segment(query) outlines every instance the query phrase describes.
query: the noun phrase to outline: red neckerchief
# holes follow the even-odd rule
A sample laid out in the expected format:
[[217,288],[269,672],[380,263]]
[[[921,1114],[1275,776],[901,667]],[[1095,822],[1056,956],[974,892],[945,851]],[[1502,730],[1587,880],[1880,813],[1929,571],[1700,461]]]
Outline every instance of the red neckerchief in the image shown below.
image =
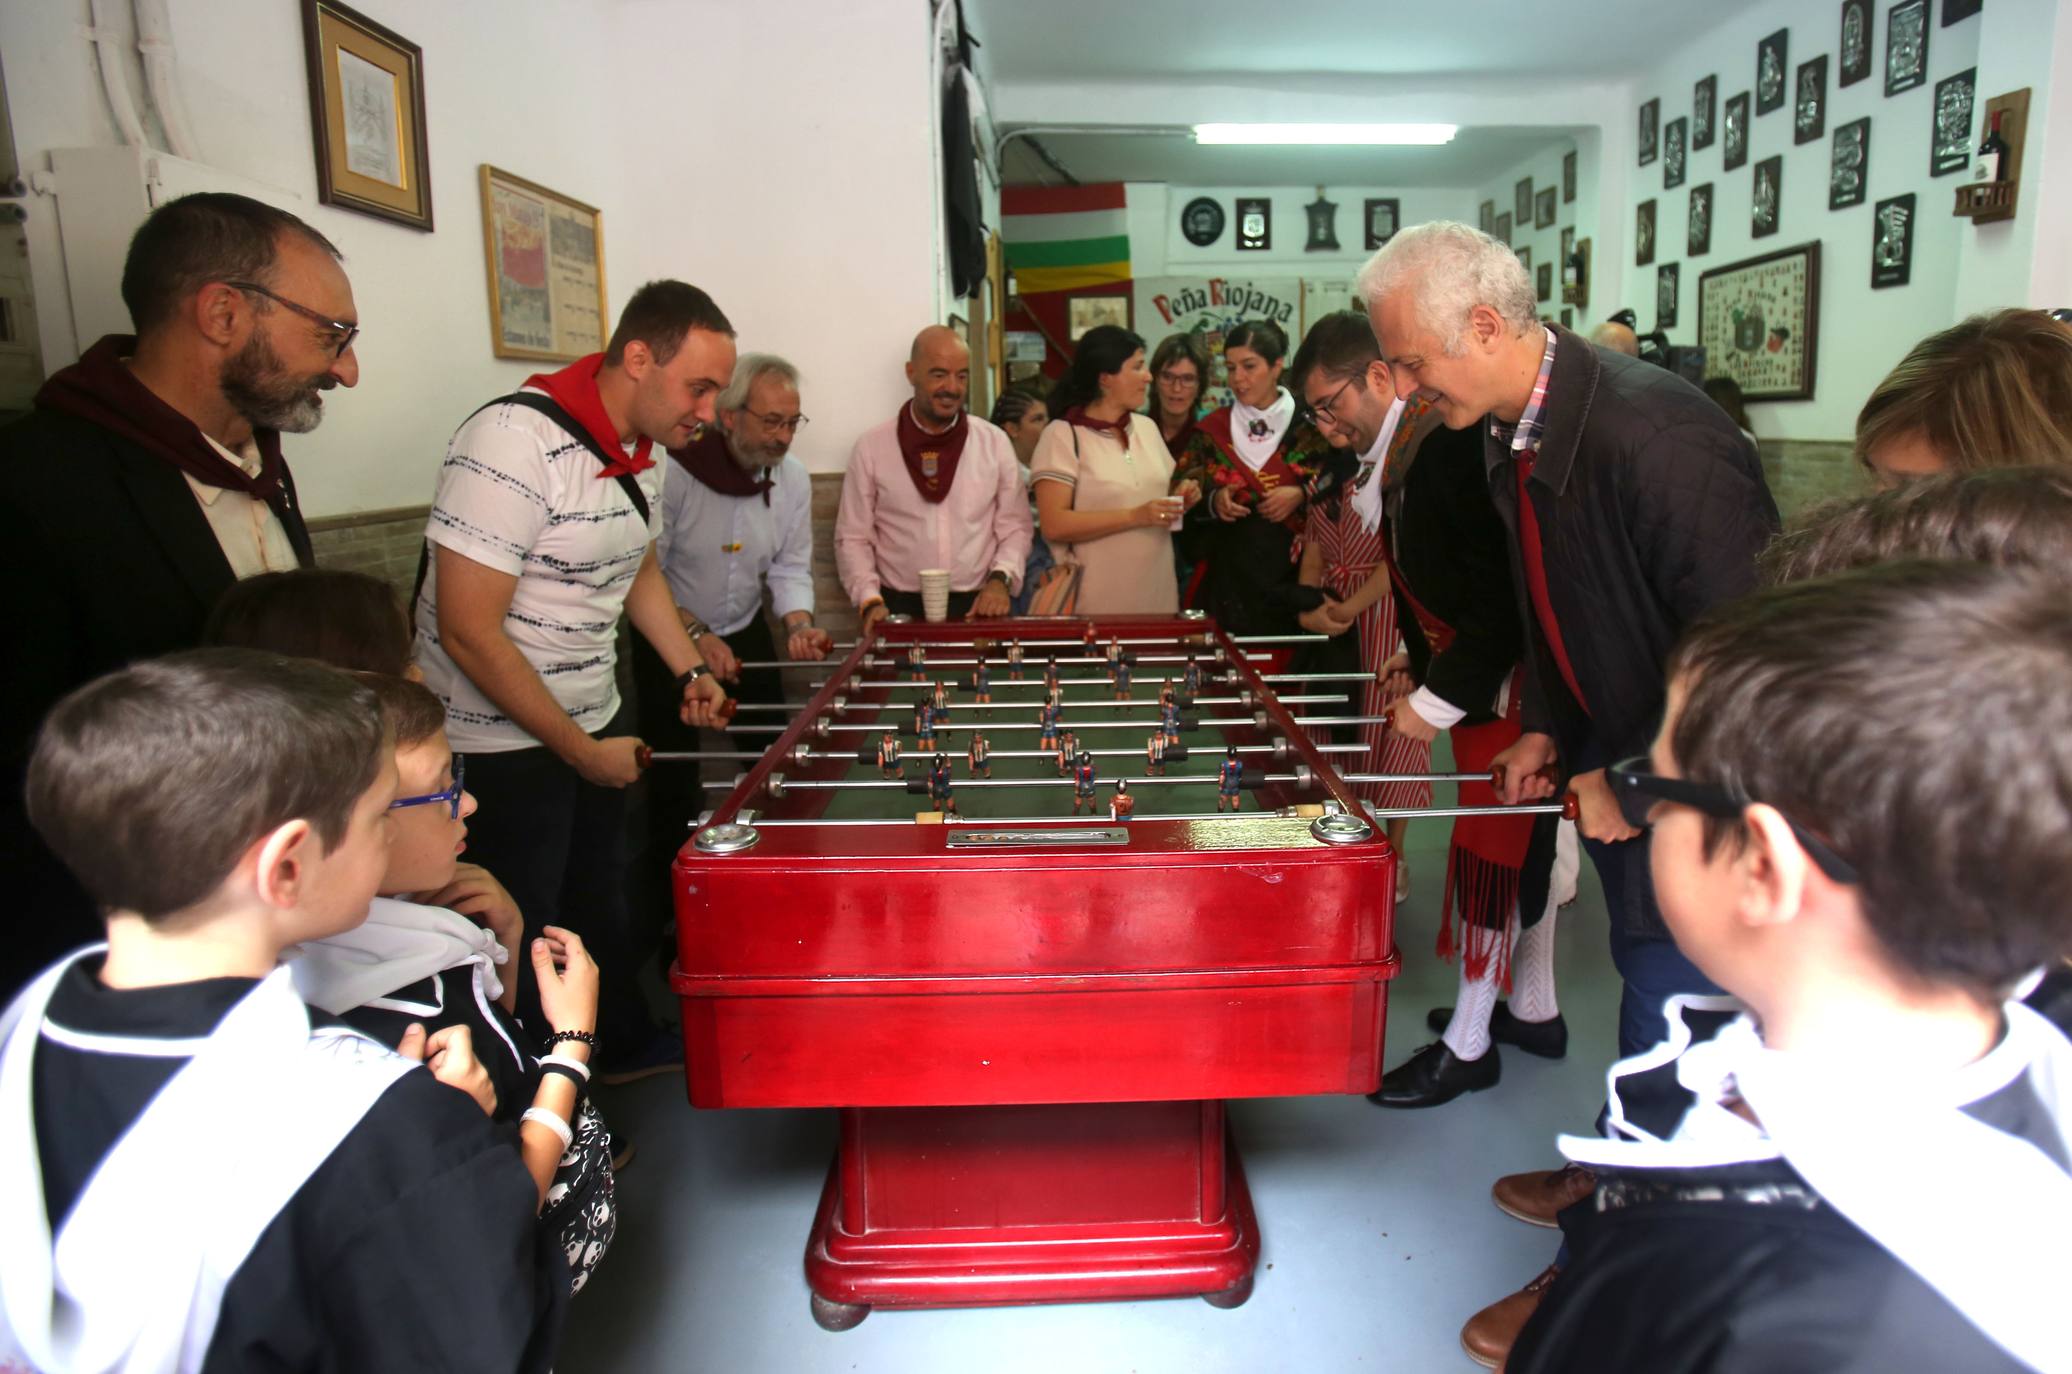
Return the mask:
[[284,499],[283,462],[278,431],[255,428],[253,436],[262,464],[255,477],[224,457],[191,419],[173,408],[142,383],[122,360],[136,348],[134,336],[109,335],[96,342],[77,362],[52,374],[34,398],[37,407],[80,417],[135,444],[205,485],[242,492],[252,499],[272,504]]
[[910,403],[901,407],[897,422],[897,438],[905,466],[918,492],[930,503],[940,503],[946,498],[953,481],[960,456],[970,432],[968,416],[961,411],[953,425],[941,434],[929,434],[915,421]]
[[[1210,473],[1211,479],[1221,485],[1250,493],[1255,499],[1285,485],[1301,486],[1307,479],[1303,471],[1287,460],[1288,443],[1299,427],[1292,423],[1283,435],[1280,447],[1255,473],[1236,452],[1232,432],[1233,411],[1228,405],[1213,412],[1195,426],[1195,433],[1208,441],[1215,451],[1216,460]],[[1282,524],[1299,533],[1305,521],[1300,510]]]
[[1120,421],[1103,421],[1089,416],[1083,406],[1074,406],[1067,409],[1063,417],[1067,423],[1110,435],[1116,438],[1127,454],[1131,427],[1129,414],[1125,414]]
[[[624,448],[599,396],[597,381],[603,361],[602,352],[585,357],[556,372],[535,374],[524,383],[547,394],[609,454],[621,454]],[[597,476],[613,479],[642,472],[654,464],[650,455],[653,440],[642,434],[631,457],[622,457],[598,469]]]
[[1161,437],[1170,452],[1177,457],[1184,451],[1196,428],[1198,423],[1191,409],[1186,419],[1178,431],[1169,438],[1165,437],[1161,426]]
[[735,497],[747,497],[759,494],[767,507],[770,503],[770,492],[774,482],[770,469],[761,467],[751,471],[734,458],[723,435],[716,427],[707,426],[683,448],[667,450],[668,455],[695,479],[718,494]]

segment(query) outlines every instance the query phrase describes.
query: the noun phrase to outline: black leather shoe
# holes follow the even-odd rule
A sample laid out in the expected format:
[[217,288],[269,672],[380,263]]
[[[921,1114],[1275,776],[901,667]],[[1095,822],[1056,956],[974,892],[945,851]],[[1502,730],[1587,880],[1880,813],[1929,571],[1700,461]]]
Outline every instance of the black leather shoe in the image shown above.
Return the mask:
[[[1559,1014],[1543,1022],[1522,1021],[1514,1016],[1505,1001],[1499,1001],[1494,1009],[1490,1030],[1492,1039],[1498,1043],[1511,1045],[1538,1057],[1557,1060],[1565,1057],[1568,1035],[1564,1018]],[[1444,1034],[1454,1012],[1454,1007],[1439,1007],[1428,1012],[1427,1025],[1434,1034]]]
[[1493,1044],[1487,1053],[1472,1061],[1459,1060],[1442,1041],[1425,1046],[1398,1067],[1384,1075],[1379,1090],[1367,1097],[1378,1106],[1398,1108],[1421,1108],[1442,1105],[1467,1092],[1494,1087],[1501,1079],[1501,1060]]

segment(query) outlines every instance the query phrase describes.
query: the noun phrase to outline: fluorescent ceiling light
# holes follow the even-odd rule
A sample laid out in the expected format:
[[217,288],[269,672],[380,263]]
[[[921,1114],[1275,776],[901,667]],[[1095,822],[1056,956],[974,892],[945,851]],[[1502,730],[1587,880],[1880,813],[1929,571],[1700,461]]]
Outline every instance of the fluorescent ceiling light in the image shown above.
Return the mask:
[[1313,146],[1442,145],[1451,142],[1457,133],[1457,125],[1428,123],[1346,124],[1283,124],[1217,123],[1194,125],[1195,140],[1201,145],[1309,145]]

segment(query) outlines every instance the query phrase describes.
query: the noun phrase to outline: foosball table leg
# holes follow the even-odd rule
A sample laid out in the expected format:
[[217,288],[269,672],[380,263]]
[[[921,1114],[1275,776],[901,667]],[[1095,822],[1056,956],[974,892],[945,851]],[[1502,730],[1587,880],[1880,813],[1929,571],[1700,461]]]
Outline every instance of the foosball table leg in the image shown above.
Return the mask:
[[[851,1329],[860,1324],[873,1310],[868,1305],[837,1302],[823,1297],[817,1293],[809,1293],[811,1317],[819,1327],[830,1332],[838,1332]],[[1249,1296],[1250,1281],[1243,1286]]]
[[1217,1292],[1202,1295],[1203,1301],[1214,1307],[1225,1310],[1237,1308],[1242,1305],[1252,1296],[1254,1285],[1254,1277],[1248,1274],[1242,1281],[1230,1288]]

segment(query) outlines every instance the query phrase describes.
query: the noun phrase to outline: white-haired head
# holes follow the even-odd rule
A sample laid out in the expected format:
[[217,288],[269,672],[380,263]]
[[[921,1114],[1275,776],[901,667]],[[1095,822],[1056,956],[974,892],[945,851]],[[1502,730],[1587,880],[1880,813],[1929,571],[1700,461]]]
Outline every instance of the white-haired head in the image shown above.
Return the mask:
[[721,412],[740,412],[747,408],[749,394],[755,383],[765,376],[776,376],[795,391],[799,387],[800,375],[795,366],[779,355],[751,352],[739,357],[729,382],[715,400],[715,410]]
[[1472,226],[1452,221],[1432,221],[1403,230],[1372,256],[1357,274],[1355,291],[1371,317],[1377,302],[1401,291],[1411,291],[1419,324],[1439,339],[1447,356],[1461,356],[1473,309],[1486,305],[1520,334],[1539,326],[1536,290],[1514,250]]

